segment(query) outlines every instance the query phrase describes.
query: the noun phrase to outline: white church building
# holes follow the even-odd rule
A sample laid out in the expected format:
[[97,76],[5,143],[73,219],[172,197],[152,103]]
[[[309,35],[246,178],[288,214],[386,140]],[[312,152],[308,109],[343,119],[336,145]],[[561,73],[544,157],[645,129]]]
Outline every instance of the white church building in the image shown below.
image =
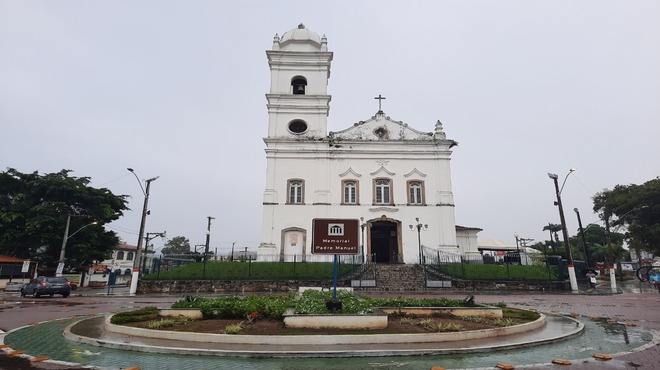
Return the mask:
[[381,108],[373,116],[359,121],[340,131],[328,132],[327,125],[331,98],[327,90],[333,53],[328,50],[327,39],[301,26],[274,38],[272,48],[266,51],[271,73],[270,92],[266,94],[268,114],[268,135],[265,139],[267,163],[266,184],[263,199],[263,226],[257,261],[290,261],[296,256],[313,260],[329,260],[330,256],[312,256],[312,219],[359,219],[361,244],[359,255],[375,263],[420,263],[420,254],[442,252],[456,254],[477,251],[476,233],[482,229],[456,226],[450,167],[450,157],[457,142],[447,138],[440,121],[429,125],[430,132],[417,129],[408,124],[390,117]]

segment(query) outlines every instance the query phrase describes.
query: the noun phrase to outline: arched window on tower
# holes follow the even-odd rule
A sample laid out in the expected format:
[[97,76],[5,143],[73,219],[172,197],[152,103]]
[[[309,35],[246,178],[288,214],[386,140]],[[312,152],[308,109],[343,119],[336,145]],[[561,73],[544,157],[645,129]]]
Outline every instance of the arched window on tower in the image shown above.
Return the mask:
[[304,204],[304,180],[300,179],[292,179],[287,181],[288,193],[287,204]]
[[298,76],[293,78],[291,83],[292,87],[292,93],[295,95],[305,95],[306,88],[307,82],[305,78],[300,76]]

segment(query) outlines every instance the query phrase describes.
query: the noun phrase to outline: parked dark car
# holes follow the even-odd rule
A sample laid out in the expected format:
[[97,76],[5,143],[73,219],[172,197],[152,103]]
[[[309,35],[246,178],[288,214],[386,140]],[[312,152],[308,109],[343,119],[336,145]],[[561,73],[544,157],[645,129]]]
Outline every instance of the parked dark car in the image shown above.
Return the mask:
[[56,294],[60,294],[65,298],[69,296],[71,291],[70,281],[64,277],[51,277],[39,276],[21,288],[21,298],[30,295],[37,298],[43,295],[47,295],[52,296]]

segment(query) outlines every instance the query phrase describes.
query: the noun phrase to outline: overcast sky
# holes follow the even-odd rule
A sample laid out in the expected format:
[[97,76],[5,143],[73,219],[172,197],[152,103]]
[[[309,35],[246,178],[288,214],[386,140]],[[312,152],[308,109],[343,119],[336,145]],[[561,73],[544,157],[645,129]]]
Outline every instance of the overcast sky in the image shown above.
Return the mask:
[[[136,245],[143,199],[137,180],[126,168],[131,166],[142,180],[160,175],[152,184],[146,231],[190,238],[191,245],[204,244],[207,216],[214,216],[210,248],[224,254],[236,241],[236,248],[254,250],[260,242],[266,164],[263,139],[267,134],[266,99],[270,76],[265,51],[272,47],[272,38],[304,23],[308,29],[327,36],[329,49],[334,52],[328,91],[332,96],[328,130],[337,132],[372,116],[378,107],[374,97],[382,93],[385,114],[428,133],[440,119],[449,138],[459,142],[452,156],[452,176],[457,225],[483,228],[478,239],[496,238],[514,244],[514,234],[542,241],[548,238],[542,226],[559,222],[553,183],[546,173],[558,173],[561,183],[571,167],[579,169],[568,178],[562,195],[570,235],[578,229],[573,208],[579,208],[585,225],[599,220],[591,209],[593,194],[619,184],[643,183],[660,175],[660,1],[528,1],[186,1],[14,1],[0,0],[0,169],[48,173],[70,168],[73,176],[91,177],[93,187],[107,187],[115,194],[130,195],[130,211],[109,226],[127,243]],[[157,249],[167,240],[153,239]]]

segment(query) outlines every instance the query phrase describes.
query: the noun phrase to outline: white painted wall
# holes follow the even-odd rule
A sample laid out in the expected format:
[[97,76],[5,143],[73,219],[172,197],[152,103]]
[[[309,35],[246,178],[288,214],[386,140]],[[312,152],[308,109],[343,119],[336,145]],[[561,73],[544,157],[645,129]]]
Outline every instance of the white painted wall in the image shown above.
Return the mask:
[[[450,165],[451,148],[455,145],[455,141],[446,139],[440,123],[431,124],[432,132],[419,131],[400,121],[393,120],[380,111],[368,119],[339,132],[326,133],[330,98],[327,94],[327,83],[332,55],[317,35],[297,29],[285,33],[279,42],[275,37],[273,49],[267,52],[271,73],[271,88],[267,98],[269,117],[268,137],[264,139],[266,144],[267,168],[261,245],[258,251],[259,260],[271,260],[274,256],[302,250],[301,246],[292,247],[282,231],[296,227],[298,236],[306,243],[304,251],[310,253],[312,237],[312,219],[317,218],[336,218],[363,219],[368,223],[384,217],[400,223],[400,234],[404,263],[416,263],[418,259],[418,234],[408,226],[416,223],[415,218],[429,227],[420,233],[421,245],[445,251],[456,252],[457,244]],[[373,179],[382,177],[392,180],[394,204],[385,206],[373,204]],[[303,179],[305,183],[304,192],[304,204],[287,204],[287,183],[288,179]],[[408,205],[407,183],[410,179],[424,181],[425,205]],[[342,205],[342,180],[358,180],[359,190],[359,205]],[[292,95],[290,85],[292,76],[304,76],[308,82],[306,95]],[[302,119],[308,123],[309,130],[301,134],[290,133],[288,123],[294,119]],[[290,32],[296,33],[293,42]],[[364,241],[368,245],[368,233]]]

